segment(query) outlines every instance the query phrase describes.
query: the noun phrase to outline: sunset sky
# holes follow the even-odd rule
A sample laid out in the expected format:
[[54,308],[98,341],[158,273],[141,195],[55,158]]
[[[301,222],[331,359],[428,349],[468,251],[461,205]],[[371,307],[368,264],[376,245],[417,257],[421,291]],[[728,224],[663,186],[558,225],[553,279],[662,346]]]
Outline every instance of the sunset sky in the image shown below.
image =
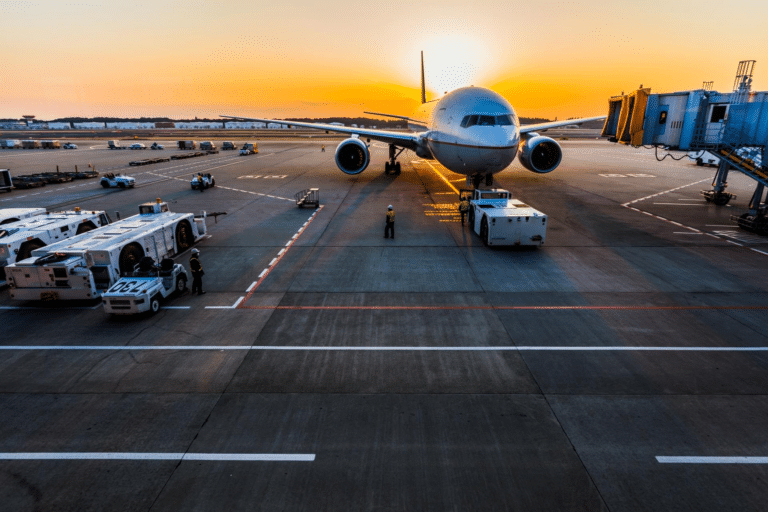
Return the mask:
[[215,2],[198,0],[108,1],[0,1],[0,118],[17,118],[28,113],[45,120],[66,116],[166,116],[174,118],[215,117],[220,114],[287,117],[360,116],[365,109],[408,115],[419,102],[419,51],[424,50],[428,99],[465,85],[489,87],[505,96],[521,116],[555,118],[605,114],[608,97],[645,85],[656,93],[699,88],[704,80],[713,80],[716,91],[731,91],[738,60],[757,59],[753,90],[768,90],[768,36],[765,31],[768,1],[680,1],[614,2],[592,1],[375,1],[241,1]]

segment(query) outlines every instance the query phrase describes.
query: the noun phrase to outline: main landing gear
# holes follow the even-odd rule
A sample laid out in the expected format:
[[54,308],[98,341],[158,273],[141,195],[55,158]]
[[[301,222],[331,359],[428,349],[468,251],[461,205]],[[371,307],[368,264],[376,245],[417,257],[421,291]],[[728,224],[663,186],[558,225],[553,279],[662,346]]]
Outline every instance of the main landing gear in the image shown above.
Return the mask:
[[400,175],[401,171],[401,163],[396,161],[397,157],[406,149],[402,148],[398,152],[396,146],[389,144],[389,160],[385,164],[385,174],[388,175],[391,173],[396,175]]
[[484,174],[475,174],[471,176],[467,176],[467,186],[470,186],[475,189],[479,188],[484,179],[486,187],[492,187],[494,183],[493,173]]

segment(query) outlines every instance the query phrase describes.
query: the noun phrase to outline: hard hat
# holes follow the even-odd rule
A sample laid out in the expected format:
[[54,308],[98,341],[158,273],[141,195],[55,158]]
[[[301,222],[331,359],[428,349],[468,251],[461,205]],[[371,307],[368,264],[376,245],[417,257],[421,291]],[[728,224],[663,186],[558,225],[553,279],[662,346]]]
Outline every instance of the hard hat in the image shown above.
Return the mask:
[[193,248],[191,251],[192,254],[199,254],[199,250],[197,248]]
[[390,205],[389,204],[388,209],[392,210],[394,208],[392,207],[394,206]]

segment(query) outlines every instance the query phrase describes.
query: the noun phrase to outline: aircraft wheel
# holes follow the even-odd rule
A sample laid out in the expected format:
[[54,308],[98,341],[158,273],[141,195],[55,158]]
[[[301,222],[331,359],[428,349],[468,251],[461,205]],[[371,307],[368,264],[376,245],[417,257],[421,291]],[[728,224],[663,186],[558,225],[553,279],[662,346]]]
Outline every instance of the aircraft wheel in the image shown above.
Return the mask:
[[390,173],[390,164],[389,162],[385,162],[385,175],[389,175]]
[[396,168],[394,169],[396,175],[400,175],[401,173],[401,166],[400,162],[396,162],[394,166]]

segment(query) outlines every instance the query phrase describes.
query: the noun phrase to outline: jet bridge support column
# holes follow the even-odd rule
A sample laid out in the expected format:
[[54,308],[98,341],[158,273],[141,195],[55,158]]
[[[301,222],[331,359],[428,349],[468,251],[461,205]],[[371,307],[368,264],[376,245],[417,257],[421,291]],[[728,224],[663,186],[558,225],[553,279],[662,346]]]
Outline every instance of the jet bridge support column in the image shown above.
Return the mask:
[[712,202],[717,205],[720,206],[726,205],[735,195],[724,191],[728,185],[727,184],[727,179],[730,168],[729,164],[725,159],[721,158],[714,178],[712,184],[713,190],[701,191],[707,202]]

